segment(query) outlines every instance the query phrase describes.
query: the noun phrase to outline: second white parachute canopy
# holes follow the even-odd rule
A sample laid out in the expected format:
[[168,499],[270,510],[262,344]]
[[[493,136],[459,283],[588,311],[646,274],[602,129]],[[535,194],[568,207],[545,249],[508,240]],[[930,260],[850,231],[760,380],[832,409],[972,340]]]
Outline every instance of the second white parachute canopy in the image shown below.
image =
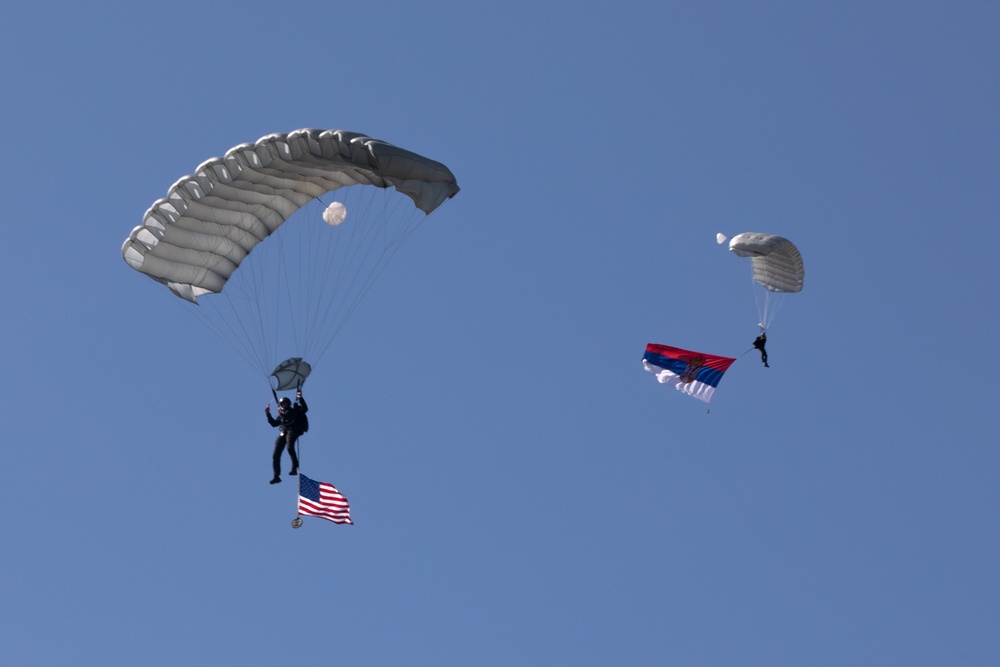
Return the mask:
[[796,246],[783,237],[760,233],[749,232],[739,234],[731,239],[729,245],[730,251],[741,257],[747,257],[751,259],[754,279],[769,291],[792,293],[799,292],[803,289],[804,279],[804,265],[800,254]]

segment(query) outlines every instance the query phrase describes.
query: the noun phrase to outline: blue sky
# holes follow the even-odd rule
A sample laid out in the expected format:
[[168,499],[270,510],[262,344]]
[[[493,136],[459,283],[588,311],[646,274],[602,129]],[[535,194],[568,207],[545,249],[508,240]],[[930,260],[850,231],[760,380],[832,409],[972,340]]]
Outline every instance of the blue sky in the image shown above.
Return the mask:
[[[9,664],[274,664],[307,660],[354,665],[421,664],[935,665],[989,663],[997,651],[1000,610],[995,377],[998,365],[995,244],[1000,166],[999,9],[986,2],[561,3],[107,3],[100,9],[41,2],[7,8],[0,28],[7,158],[0,199],[5,239],[2,393],[7,410],[0,643]],[[304,127],[356,130],[445,162],[462,187],[397,254],[306,385],[312,427],[302,446],[308,476],[335,484],[352,502],[353,528],[311,519],[294,531],[295,485],[268,486],[272,432],[260,411],[271,395],[258,375],[120,258],[120,243],[176,179],[235,144]],[[726,373],[707,415],[703,404],[657,384],[639,363],[648,341],[738,357],[757,333],[748,267],[714,243],[716,232],[771,232],[794,240],[806,261],[805,291],[787,298],[769,335],[770,369],[748,354]]]

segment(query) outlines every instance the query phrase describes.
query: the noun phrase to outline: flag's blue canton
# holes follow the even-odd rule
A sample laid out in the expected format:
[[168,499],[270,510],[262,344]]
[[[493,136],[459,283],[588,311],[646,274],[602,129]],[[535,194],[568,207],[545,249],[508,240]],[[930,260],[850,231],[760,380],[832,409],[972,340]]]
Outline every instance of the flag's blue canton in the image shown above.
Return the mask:
[[299,473],[299,482],[300,488],[299,495],[319,504],[320,498],[319,485],[320,484]]

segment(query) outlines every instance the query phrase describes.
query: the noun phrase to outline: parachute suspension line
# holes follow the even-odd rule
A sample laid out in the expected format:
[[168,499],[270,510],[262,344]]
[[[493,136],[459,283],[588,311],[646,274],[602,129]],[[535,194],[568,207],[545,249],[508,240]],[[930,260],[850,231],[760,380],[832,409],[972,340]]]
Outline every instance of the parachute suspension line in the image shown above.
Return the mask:
[[760,321],[764,325],[763,330],[765,331],[770,327],[772,315],[771,312],[771,302],[772,304],[771,292],[765,289],[763,296],[763,310]]
[[[272,367],[278,358],[278,348],[288,343],[282,340],[281,331],[290,330],[293,340],[302,341],[302,323],[293,314],[300,312],[294,300],[303,298],[300,287],[309,282],[301,277],[305,273],[302,248],[292,230],[299,226],[300,220],[292,220],[291,224],[283,223],[259,242],[254,252],[245,257],[239,270],[233,273],[221,295],[209,295],[206,301],[217,306],[218,320],[230,329],[231,346],[259,372],[268,383]],[[251,207],[240,205],[240,213],[248,217],[254,215]],[[280,214],[273,209],[269,209],[271,219]],[[223,315],[223,300],[228,307]],[[292,279],[293,273],[299,276],[298,281]],[[257,204],[258,209],[266,207]]]
[[751,281],[751,289],[753,294],[758,316],[758,322],[761,328],[765,331],[770,328],[783,303],[785,294],[780,292],[772,292],[752,278]]
[[[323,238],[336,230],[324,229],[327,225],[322,221],[322,212],[326,204],[317,196],[305,209],[303,219],[299,221],[305,242],[298,244],[300,253],[299,274],[302,288],[298,294],[298,312],[304,314],[301,330],[301,339],[296,335],[296,343],[301,349],[301,356],[315,362],[311,355],[312,339],[316,334],[318,322],[316,321],[324,283],[320,277],[329,273],[331,260],[329,246],[337,244],[338,238]],[[315,267],[312,276],[306,276],[306,270],[308,266]]]
[[306,434],[300,433],[295,439],[294,445],[295,449],[296,458],[298,461],[298,472],[301,473],[302,463],[301,450],[299,444],[300,439]]
[[[283,222],[259,247],[266,252],[249,258],[256,261],[251,266],[251,271],[245,272],[253,294],[251,303],[253,312],[249,317],[257,325],[259,334],[256,344],[262,359],[264,373],[269,375],[273,363],[277,359],[280,334],[286,319],[283,307],[287,309],[288,303],[283,299],[282,286],[286,281],[280,279],[286,270],[287,226]],[[275,265],[273,274],[265,268]]]
[[[222,329],[216,321],[208,317],[199,310],[200,306],[187,306],[186,309],[194,318],[198,320],[213,333],[226,345],[251,366],[260,372],[265,379],[267,378],[266,365],[258,355],[251,353],[255,351],[252,346],[238,344],[240,340],[246,339],[246,330],[244,326],[242,338],[234,328],[230,320],[221,319],[226,323],[228,331]],[[215,306],[208,306],[209,310]]]
[[[284,280],[295,354],[308,359],[314,365],[317,360],[313,353],[317,339],[332,335],[328,326],[324,323],[325,315],[342,297],[339,276],[347,273],[350,268],[342,258],[341,245],[350,246],[349,235],[345,240],[345,232],[350,233],[350,229],[332,228],[323,222],[321,215],[325,205],[321,199],[316,198],[304,207],[299,219],[294,221],[295,229],[291,231],[297,237],[288,244],[297,251],[296,267],[283,267]],[[330,277],[335,271],[338,278],[331,288]],[[291,277],[294,268],[295,280]]]
[[[225,155],[206,160],[168,190],[166,197],[155,201],[122,245],[123,258],[130,267],[169,287],[173,294],[188,301],[189,312],[269,381],[273,364],[293,351],[304,350],[303,359],[317,346],[322,357],[401,245],[433,209],[460,191],[453,175],[443,164],[354,132],[304,129],[288,133],[275,133],[231,148]],[[341,204],[355,195],[359,203]],[[323,208],[323,199],[337,203]],[[403,191],[397,191],[391,183],[400,183]]]
[[252,366],[257,367],[254,362],[236,342],[231,334],[227,336],[217,323],[210,318],[206,316],[202,306],[198,305],[193,305],[186,302],[182,303],[168,291],[159,291],[175,307],[179,308],[203,325],[219,339],[224,344],[232,350],[245,361]]
[[[359,196],[348,208],[348,218],[340,227],[349,227],[345,250],[341,255],[343,262],[330,261],[325,263],[333,271],[336,264],[339,269],[334,276],[325,275],[324,284],[333,279],[332,292],[342,291],[345,299],[327,301],[323,313],[318,315],[321,324],[316,331],[330,331],[314,356],[317,362],[324,356],[343,327],[368,294],[398,250],[414,231],[422,225],[427,216],[413,205],[411,199],[399,195],[393,188],[366,189],[352,188]],[[357,209],[356,219],[351,223],[351,205]]]
[[[426,216],[422,212],[410,213],[409,221],[400,225],[404,233],[390,236],[390,221],[395,217],[395,213],[389,213],[381,216],[381,221],[373,227],[373,231],[365,241],[364,258],[359,261],[372,264],[370,270],[352,278],[352,283],[360,283],[359,287],[352,287],[353,296],[342,304],[342,314],[334,329],[334,333],[321,348],[317,358],[322,358],[330,347],[337,334],[351,317],[377,281],[401,245]],[[382,231],[382,248],[378,250],[376,241],[380,230]],[[367,259],[374,256],[374,260]]]
[[[182,305],[270,384],[271,371],[278,359],[299,355],[314,365],[320,361],[387,267],[397,251],[429,217],[393,188],[378,188],[357,185],[337,189],[304,205],[298,212],[258,242],[253,252],[247,254],[219,293],[203,295],[195,306],[186,302]],[[332,201],[344,203],[347,213],[344,223],[332,226],[323,221],[322,213]],[[279,212],[241,204],[237,213],[249,218],[267,214],[273,219]],[[258,225],[248,224],[239,226],[245,230]]]
[[[299,433],[296,437],[294,441],[295,452],[298,463],[297,472],[301,473],[302,462],[300,444],[299,444],[301,439],[306,433]],[[297,386],[297,392],[301,391],[303,383],[303,381],[300,381]],[[298,489],[301,489],[300,484]]]
[[756,281],[751,272],[751,287],[757,312],[758,322],[762,329],[765,330],[769,324],[766,319],[767,303],[767,291]]
[[[296,312],[303,298],[303,284],[309,284],[302,280],[304,259],[302,245],[284,237],[296,230],[291,229],[291,225],[301,225],[309,221],[295,220],[283,225],[275,232],[277,273],[274,278],[277,295],[275,303],[276,330],[280,328],[282,321],[287,319],[293,343],[293,351],[298,354],[301,339],[300,326],[304,324],[308,330],[308,320],[302,324],[291,314]],[[297,249],[294,255],[295,267],[289,267],[289,247]],[[277,359],[277,349],[271,357]],[[296,277],[291,276],[294,271]]]
[[[379,237],[388,223],[385,214],[385,207],[378,208],[376,198],[385,195],[386,190],[379,189],[370,192],[363,202],[359,201],[353,202],[361,218],[350,227],[350,241],[346,250],[342,269],[337,276],[337,290],[343,289],[346,297],[339,305],[339,309],[335,316],[334,333],[331,339],[335,337],[369,291],[372,282],[381,272],[380,264],[383,253],[377,251]],[[366,267],[365,270],[349,270],[353,267]],[[346,288],[342,285],[345,281],[349,284]],[[323,347],[323,353],[330,346]]]
[[[263,333],[252,331],[253,318],[244,316],[237,304],[241,301],[250,302],[257,301],[244,290],[240,290],[240,282],[245,282],[244,274],[239,274],[222,293],[206,295],[195,304],[184,303],[179,305],[203,325],[250,366],[255,369],[266,379],[269,373],[267,360],[262,354],[261,346],[253,344],[254,339],[262,339]],[[228,317],[222,313],[229,313]]]
[[[317,254],[323,249],[325,256],[322,261],[316,261],[324,269],[315,276],[313,288],[320,294],[328,294],[329,298],[314,298],[311,303],[315,304],[310,314],[312,320],[309,329],[314,332],[307,343],[311,356],[314,346],[319,345],[323,350],[336,337],[350,313],[345,311],[345,304],[352,294],[356,294],[355,284],[365,265],[357,258],[366,232],[373,222],[367,206],[360,198],[365,194],[358,186],[337,190],[336,200],[346,204],[347,216],[343,224],[333,227],[316,225],[320,237],[315,244]],[[320,345],[319,339],[328,341],[326,346]],[[318,361],[322,354],[312,357]]]
[[[248,318],[242,315],[238,304],[250,301],[253,295],[244,285],[242,291],[240,283],[246,283],[245,274],[238,272],[233,280],[229,282],[222,293],[205,295],[193,306],[185,304],[189,312],[250,365],[266,378],[266,362],[259,353],[258,347],[250,344],[255,335],[248,326]],[[216,216],[214,209],[208,209],[202,214],[210,216],[209,222],[216,224],[226,224]],[[229,313],[229,317],[222,314]]]
[[[413,205],[412,200],[392,189],[357,185],[338,188],[307,203],[294,215],[262,239],[230,277],[222,293],[205,295],[194,309],[198,319],[267,380],[277,359],[293,355],[307,358],[313,365],[320,360],[375,284],[399,248],[428,216]],[[332,225],[324,222],[322,213],[332,201],[344,204],[347,216],[342,224]],[[249,219],[264,216],[274,219],[279,212],[257,205],[240,205],[238,212]],[[260,226],[247,223],[242,230]]]
[[[195,306],[183,305],[203,324],[267,380],[277,359],[294,354],[318,363],[389,264],[395,253],[429,217],[393,189],[349,186],[306,204],[298,214],[264,238],[231,275],[222,293],[205,295]],[[346,202],[347,218],[341,225],[331,226],[322,221],[322,212],[332,200]],[[240,206],[242,215],[255,215],[249,206]]]
[[764,290],[763,305],[763,309],[760,322],[762,323],[765,331],[770,328],[784,300],[784,293],[772,292],[768,290]]
[[[229,327],[231,339],[242,344],[243,350],[242,354],[265,380],[269,377],[271,361],[275,355],[275,333],[277,329],[276,314],[270,311],[269,286],[266,281],[266,273],[253,267],[265,265],[270,254],[280,254],[281,242],[280,236],[271,243],[261,243],[256,251],[244,258],[243,267],[232,275],[222,293],[208,296],[205,300],[218,314],[217,320]],[[246,216],[252,215],[248,207],[241,206],[241,212]]]

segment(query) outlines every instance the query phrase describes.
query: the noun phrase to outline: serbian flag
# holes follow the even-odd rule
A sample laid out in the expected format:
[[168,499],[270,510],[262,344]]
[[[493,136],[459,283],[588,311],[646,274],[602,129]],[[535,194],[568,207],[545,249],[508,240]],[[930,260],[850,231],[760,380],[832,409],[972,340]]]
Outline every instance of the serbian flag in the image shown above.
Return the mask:
[[736,359],[686,350],[674,347],[649,343],[643,358],[643,365],[646,370],[654,374],[660,383],[670,385],[676,389],[708,403],[724,373]]

